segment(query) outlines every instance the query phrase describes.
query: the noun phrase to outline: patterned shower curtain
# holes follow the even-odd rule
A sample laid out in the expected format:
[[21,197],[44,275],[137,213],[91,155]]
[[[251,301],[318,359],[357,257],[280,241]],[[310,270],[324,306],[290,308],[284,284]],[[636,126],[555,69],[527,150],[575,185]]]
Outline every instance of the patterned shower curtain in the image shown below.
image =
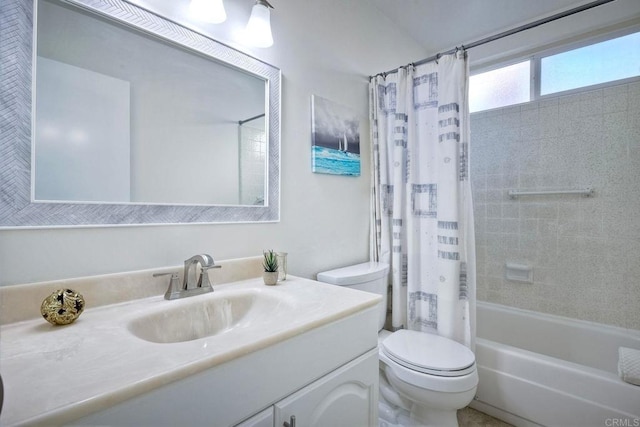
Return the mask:
[[402,328],[435,333],[455,340],[473,348],[475,336],[475,241],[469,169],[468,65],[465,51],[459,51],[430,63],[402,68],[395,73],[376,76],[370,82],[370,98],[372,145],[372,184],[371,259],[391,264],[391,282],[392,326],[394,330]]

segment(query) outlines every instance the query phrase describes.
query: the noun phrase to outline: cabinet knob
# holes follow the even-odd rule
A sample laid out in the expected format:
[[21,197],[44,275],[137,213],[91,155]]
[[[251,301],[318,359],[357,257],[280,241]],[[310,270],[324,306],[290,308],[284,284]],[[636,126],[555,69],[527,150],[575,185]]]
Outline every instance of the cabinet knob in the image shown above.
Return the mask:
[[296,425],[296,418],[293,414],[290,418],[290,422],[285,421],[283,424],[283,427],[295,427]]

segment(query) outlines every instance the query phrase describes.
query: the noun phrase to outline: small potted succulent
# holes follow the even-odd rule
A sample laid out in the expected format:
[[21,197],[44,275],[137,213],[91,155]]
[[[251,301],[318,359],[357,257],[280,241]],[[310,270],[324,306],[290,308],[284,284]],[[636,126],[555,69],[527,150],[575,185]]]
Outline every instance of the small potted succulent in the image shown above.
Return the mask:
[[277,259],[276,254],[273,250],[263,251],[263,267],[264,269],[263,278],[265,285],[276,285],[278,278],[278,263]]

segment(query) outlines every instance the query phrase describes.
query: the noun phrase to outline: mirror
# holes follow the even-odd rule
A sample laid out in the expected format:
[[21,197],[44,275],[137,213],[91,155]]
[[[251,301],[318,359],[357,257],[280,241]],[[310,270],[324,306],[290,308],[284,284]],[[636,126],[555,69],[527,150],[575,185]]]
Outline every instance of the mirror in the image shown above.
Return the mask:
[[[24,109],[12,113],[17,121],[24,118],[26,107],[34,112],[32,126],[15,130],[13,144],[3,138],[0,143],[10,148],[9,164],[15,167],[30,162],[29,181],[0,182],[0,227],[26,226],[261,221],[277,221],[279,217],[279,148],[280,70],[132,5],[116,0],[37,0],[37,52],[18,65],[24,70],[34,69],[35,92],[26,96],[14,85],[32,86],[28,71],[22,76],[3,77],[3,87],[15,90]],[[30,22],[31,0],[8,0],[26,10],[21,22]],[[9,46],[14,55],[25,46]],[[24,179],[26,170],[14,170]]]

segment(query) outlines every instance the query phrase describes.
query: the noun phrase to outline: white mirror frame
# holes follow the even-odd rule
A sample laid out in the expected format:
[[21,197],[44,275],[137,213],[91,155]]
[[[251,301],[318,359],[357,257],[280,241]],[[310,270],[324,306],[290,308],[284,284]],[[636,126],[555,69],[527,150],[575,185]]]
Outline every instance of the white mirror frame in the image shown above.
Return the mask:
[[120,0],[61,0],[67,3],[162,39],[265,79],[267,87],[268,101],[267,121],[268,133],[267,195],[264,206],[110,204],[56,203],[33,202],[31,192],[32,102],[34,46],[34,12],[37,0],[1,0],[0,5],[0,63],[2,67],[0,78],[0,228],[15,228],[163,224],[253,222],[279,222],[280,188],[280,113],[281,73],[279,69],[145,10]]

